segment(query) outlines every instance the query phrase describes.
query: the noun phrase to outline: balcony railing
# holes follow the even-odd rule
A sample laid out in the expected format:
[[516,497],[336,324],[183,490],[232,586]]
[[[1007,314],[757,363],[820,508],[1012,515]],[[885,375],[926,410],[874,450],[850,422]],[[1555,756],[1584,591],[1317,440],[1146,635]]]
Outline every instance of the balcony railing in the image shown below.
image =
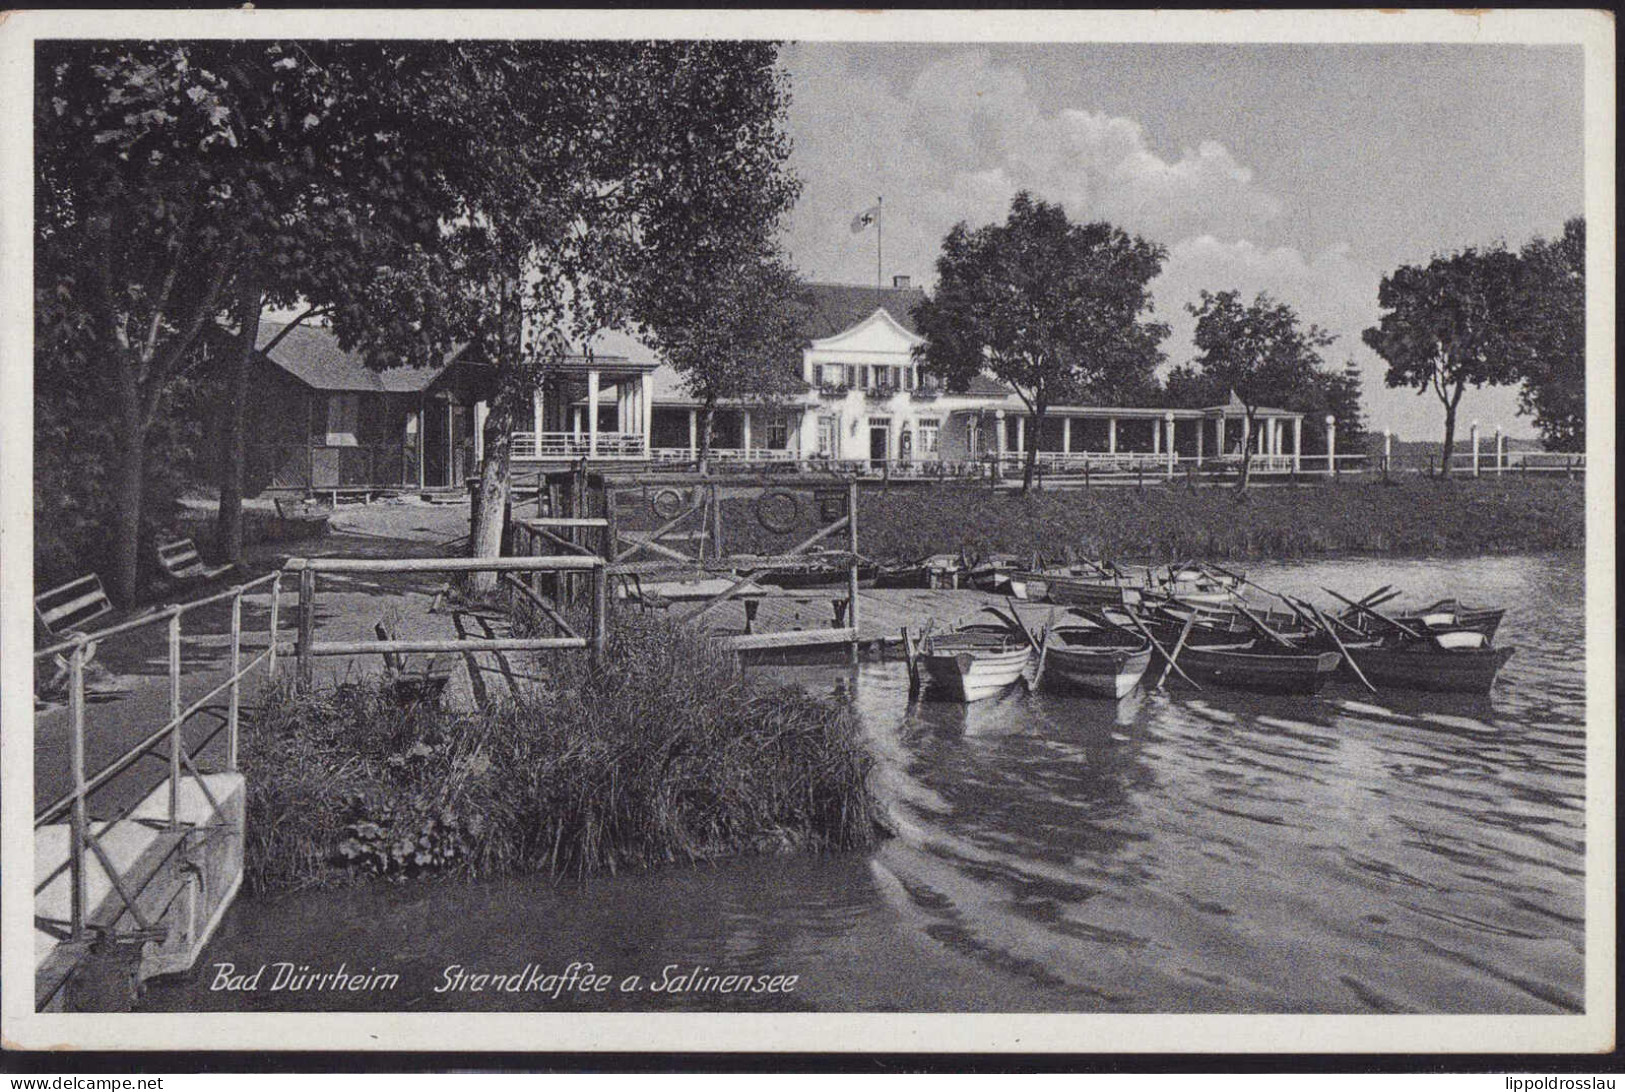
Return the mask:
[[602,431],[598,433],[596,454],[592,453],[588,433],[561,432],[516,432],[512,434],[512,457],[518,459],[577,459],[581,457],[639,459],[648,457],[642,433],[614,432]]

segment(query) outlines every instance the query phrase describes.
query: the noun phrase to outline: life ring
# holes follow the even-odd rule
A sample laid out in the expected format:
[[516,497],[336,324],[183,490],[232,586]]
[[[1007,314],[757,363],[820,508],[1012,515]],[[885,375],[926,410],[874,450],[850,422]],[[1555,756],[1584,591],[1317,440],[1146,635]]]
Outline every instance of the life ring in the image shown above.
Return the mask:
[[684,508],[683,498],[680,492],[674,488],[666,487],[657,491],[650,502],[651,510],[664,521],[668,521],[676,517]]
[[786,534],[794,529],[800,517],[799,504],[794,494],[784,490],[772,490],[764,493],[755,500],[754,510],[757,521],[766,530],[775,534]]

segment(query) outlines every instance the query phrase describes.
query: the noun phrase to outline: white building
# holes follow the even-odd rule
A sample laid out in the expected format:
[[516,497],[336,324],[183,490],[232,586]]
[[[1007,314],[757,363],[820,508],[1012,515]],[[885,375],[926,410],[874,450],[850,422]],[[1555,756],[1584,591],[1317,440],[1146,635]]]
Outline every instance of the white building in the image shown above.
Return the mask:
[[[1021,398],[988,377],[978,377],[965,392],[946,392],[934,383],[922,383],[913,351],[922,343],[912,316],[925,294],[898,277],[890,289],[824,284],[806,286],[812,310],[800,377],[805,388],[767,403],[732,402],[718,408],[713,423],[712,457],[757,462],[785,461],[859,469],[886,466],[899,473],[948,473],[997,456],[1013,463],[1035,445],[1046,465],[1174,468],[1176,459],[1201,462],[1239,452],[1248,425],[1240,402],[1199,409],[1086,406],[1051,407],[1041,436]],[[551,371],[535,394],[534,431],[515,435],[514,456],[523,465],[574,460],[690,462],[699,456],[701,403],[685,387],[680,376],[634,339],[612,332],[595,341],[591,356],[573,356]],[[1302,414],[1264,408],[1258,414],[1260,470],[1292,470],[1301,454]]]

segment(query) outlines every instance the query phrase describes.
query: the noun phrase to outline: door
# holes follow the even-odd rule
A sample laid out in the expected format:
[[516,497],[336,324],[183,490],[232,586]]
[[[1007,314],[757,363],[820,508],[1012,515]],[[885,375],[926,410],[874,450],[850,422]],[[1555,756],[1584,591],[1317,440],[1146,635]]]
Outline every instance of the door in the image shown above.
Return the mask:
[[870,444],[870,460],[874,469],[882,469],[883,465],[890,457],[890,435],[891,419],[884,417],[870,417],[869,422]]
[[818,420],[818,454],[831,459],[839,458],[840,440],[840,417],[836,415],[821,415]]

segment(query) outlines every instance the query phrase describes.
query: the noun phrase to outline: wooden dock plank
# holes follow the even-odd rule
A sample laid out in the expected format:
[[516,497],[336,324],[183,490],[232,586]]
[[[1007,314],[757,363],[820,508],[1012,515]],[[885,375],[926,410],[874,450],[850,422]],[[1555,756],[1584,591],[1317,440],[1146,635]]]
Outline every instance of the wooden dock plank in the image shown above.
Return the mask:
[[[1047,623],[1052,608],[1047,604],[1030,603],[995,594],[966,589],[866,589],[859,592],[859,642],[865,644],[898,642],[902,626],[919,631],[930,621],[939,632],[956,624],[988,619],[982,610],[989,605],[1009,613],[1013,608],[1030,630]],[[757,635],[799,630],[828,632],[834,623],[831,600],[844,599],[844,588],[834,587],[826,589],[798,589],[795,597],[770,597],[760,600],[754,628]],[[739,602],[721,604],[696,622],[707,631],[720,635],[738,635],[744,632],[744,609]],[[808,632],[809,644],[819,639],[817,632]],[[1057,621],[1065,617],[1063,609],[1056,608]]]

